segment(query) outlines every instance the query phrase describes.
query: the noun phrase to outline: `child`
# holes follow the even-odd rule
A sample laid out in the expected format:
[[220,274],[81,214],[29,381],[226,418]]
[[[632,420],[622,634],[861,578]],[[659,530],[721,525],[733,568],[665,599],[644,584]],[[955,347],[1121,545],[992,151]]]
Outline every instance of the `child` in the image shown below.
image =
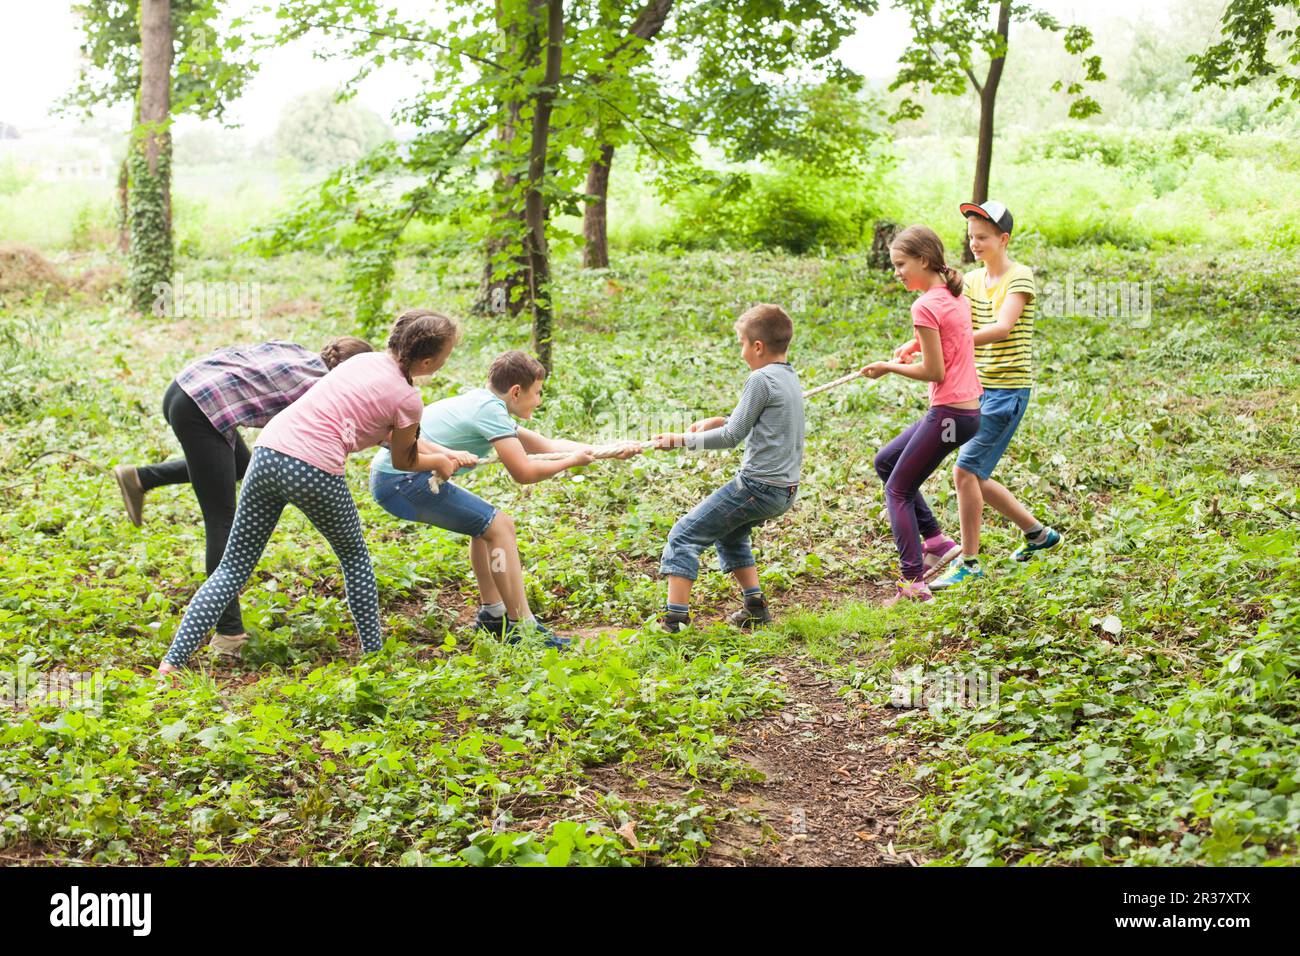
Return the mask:
[[382,647],[375,578],[355,507],[343,475],[347,454],[390,440],[394,463],[410,469],[433,469],[448,478],[455,466],[447,456],[419,451],[417,440],[422,401],[414,381],[425,379],[444,364],[460,335],[457,322],[431,310],[410,310],[394,323],[385,352],[359,355],[340,366],[269,423],[256,442],[242,488],[229,541],[217,569],[194,595],[158,672],[164,676],[182,666],[250,576],[286,504],[295,504],[327,539],[342,564],[348,604],[359,632],[363,654]]
[[1001,202],[991,201],[981,204],[965,204],[960,207],[967,220],[971,251],[984,265],[965,275],[964,291],[971,304],[977,370],[983,389],[979,432],[960,451],[954,469],[961,528],[961,561],[929,586],[936,592],[984,575],[978,561],[982,512],[985,501],[1023,530],[1026,541],[1013,555],[1015,561],[1028,561],[1035,552],[1054,548],[1063,540],[1059,532],[1040,523],[1005,487],[991,477],[1026,411],[1033,382],[1032,349],[1036,293],[1032,270],[1009,259],[1008,248],[1013,224],[1011,212]]
[[[163,396],[162,411],[182,447],[183,457],[140,467],[119,464],[114,470],[130,522],[140,527],[145,494],[157,486],[190,482],[204,520],[206,573],[213,574],[225,549],[235,511],[237,482],[243,479],[251,456],[237,429],[241,427],[260,428],[304,394],[331,369],[352,356],[373,351],[369,343],[351,336],[333,339],[317,354],[302,346],[280,340],[245,348],[225,348],[187,365],[169,385]],[[211,645],[218,653],[235,656],[246,639],[237,594],[221,613]]]
[[732,448],[747,439],[739,474],[674,524],[662,553],[660,573],[668,577],[667,603],[660,624],[674,634],[690,623],[689,602],[693,582],[698,575],[700,553],[709,545],[716,545],[721,571],[732,574],[742,589],[743,607],[728,617],[728,623],[747,628],[773,620],[762,591],[751,547],[751,529],[789,510],[797,497],[804,443],[804,407],[798,376],[786,358],[793,333],[792,320],[780,306],[762,303],[746,311],[734,325],[741,348],[741,357],[752,370],[731,416],[705,419],[692,424],[685,434],[667,433],[654,436],[655,448],[685,447],[704,449]]
[[[487,385],[428,405],[421,419],[421,449],[451,455],[461,473],[476,465],[479,457],[494,451],[515,482],[532,484],[593,460],[591,447],[566,440],[549,439],[515,424],[512,418],[529,420],[540,403],[547,370],[536,358],[518,350],[502,353],[491,365]],[[429,471],[412,473],[395,467],[389,454],[381,449],[371,464],[371,493],[377,503],[395,517],[429,524],[470,537],[470,559],[482,600],[475,627],[514,643],[529,628],[544,637],[546,645],[564,649],[570,642],[537,621],[527,601],[513,518],[474,494],[445,481],[434,494],[429,487]],[[568,453],[567,457],[555,460],[530,460],[529,453]],[[640,453],[640,445],[630,444],[616,457],[625,458]]]
[[888,443],[875,457],[875,468],[883,483],[893,536],[899,553],[902,575],[896,593],[884,603],[891,605],[901,599],[930,600],[932,596],[924,580],[924,550],[947,551],[951,542],[943,535],[919,488],[946,456],[977,433],[980,418],[979,400],[982,390],[975,370],[969,302],[962,295],[962,275],[946,264],[941,239],[925,226],[912,226],[899,233],[889,248],[896,275],[908,290],[921,293],[910,309],[921,356],[920,363],[876,362],[862,368],[862,373],[874,379],[890,372],[929,383],[930,408],[927,414]]

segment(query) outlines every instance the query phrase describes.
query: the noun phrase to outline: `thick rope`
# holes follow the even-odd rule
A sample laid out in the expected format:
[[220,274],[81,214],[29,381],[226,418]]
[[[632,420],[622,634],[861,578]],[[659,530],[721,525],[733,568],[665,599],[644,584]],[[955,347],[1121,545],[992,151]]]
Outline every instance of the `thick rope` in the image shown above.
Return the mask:
[[[653,441],[615,443],[593,447],[593,458],[597,460],[615,458],[630,444],[638,445],[642,451],[653,449],[654,445]],[[806,399],[863,377],[863,373],[859,370],[803,392],[802,398]],[[569,457],[573,452],[556,452],[531,454],[527,457],[532,460],[559,460]],[[434,494],[438,493],[442,483],[436,473],[430,475],[429,484],[430,491]],[[479,460],[476,466],[499,464],[501,459],[494,457],[487,457]]]

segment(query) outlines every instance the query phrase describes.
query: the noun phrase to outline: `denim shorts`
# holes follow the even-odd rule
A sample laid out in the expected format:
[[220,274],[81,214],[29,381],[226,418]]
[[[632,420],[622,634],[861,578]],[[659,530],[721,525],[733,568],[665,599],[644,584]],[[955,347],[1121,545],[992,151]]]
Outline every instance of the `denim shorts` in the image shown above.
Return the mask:
[[699,554],[710,545],[716,546],[720,568],[724,573],[756,565],[751,548],[751,530],[761,524],[785,512],[795,503],[798,485],[774,486],[746,478],[742,475],[720,488],[674,524],[662,554],[660,573],[696,580],[699,570]]
[[392,474],[372,469],[370,484],[371,496],[386,511],[398,518],[432,525],[455,533],[478,537],[487,530],[499,510],[474,494],[443,480],[436,496],[429,488],[430,471]]
[[990,388],[985,390],[980,400],[981,419],[978,433],[961,447],[956,463],[957,467],[972,473],[985,480],[989,479],[1015,433],[1028,405],[1031,392],[1030,388],[1008,389]]

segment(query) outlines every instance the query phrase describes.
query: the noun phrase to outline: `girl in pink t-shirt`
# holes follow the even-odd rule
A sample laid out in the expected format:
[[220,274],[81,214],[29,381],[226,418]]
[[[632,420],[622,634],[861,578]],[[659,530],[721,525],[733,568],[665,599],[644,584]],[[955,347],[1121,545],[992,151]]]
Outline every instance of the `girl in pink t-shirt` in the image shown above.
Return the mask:
[[908,290],[922,293],[911,307],[912,320],[920,346],[921,362],[876,362],[864,367],[861,373],[874,379],[890,372],[929,383],[930,408],[927,414],[889,442],[875,457],[875,469],[884,483],[887,507],[903,574],[896,594],[885,602],[891,604],[902,598],[928,601],[932,596],[923,578],[925,555],[949,551],[959,546],[944,535],[919,489],[947,455],[976,434],[980,421],[979,398],[983,391],[975,370],[970,305],[962,293],[962,276],[946,264],[941,239],[926,226],[912,226],[899,233],[889,248],[896,275]]
[[163,675],[182,667],[251,575],[286,504],[295,504],[327,539],[342,564],[347,599],[365,654],[382,647],[375,578],[355,505],[343,475],[347,454],[388,440],[396,467],[412,471],[433,470],[446,480],[458,465],[444,454],[420,450],[416,440],[424,403],[412,380],[428,377],[445,363],[461,333],[455,320],[428,310],[411,310],[395,321],[384,352],[359,355],[342,364],[271,421],[257,439],[240,494],[231,532],[219,565],[193,597],[158,672]]

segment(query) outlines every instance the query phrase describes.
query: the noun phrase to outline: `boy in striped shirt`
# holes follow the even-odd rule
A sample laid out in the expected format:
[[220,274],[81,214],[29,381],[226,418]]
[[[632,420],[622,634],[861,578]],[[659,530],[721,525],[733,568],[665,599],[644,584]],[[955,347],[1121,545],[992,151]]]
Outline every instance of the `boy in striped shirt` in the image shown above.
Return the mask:
[[1034,327],[1036,290],[1032,269],[1010,259],[1008,249],[1014,219],[1004,203],[992,201],[963,204],[960,208],[968,223],[968,238],[973,255],[984,264],[965,275],[964,292],[971,304],[977,373],[985,390],[981,400],[981,424],[978,433],[960,450],[954,469],[961,528],[961,559],[929,587],[937,592],[983,575],[978,560],[983,505],[987,503],[1022,529],[1026,542],[1012,554],[1017,561],[1027,561],[1037,552],[1058,546],[1062,535],[1038,521],[992,474],[1012,438],[1028,406],[1033,382],[1032,340]]

